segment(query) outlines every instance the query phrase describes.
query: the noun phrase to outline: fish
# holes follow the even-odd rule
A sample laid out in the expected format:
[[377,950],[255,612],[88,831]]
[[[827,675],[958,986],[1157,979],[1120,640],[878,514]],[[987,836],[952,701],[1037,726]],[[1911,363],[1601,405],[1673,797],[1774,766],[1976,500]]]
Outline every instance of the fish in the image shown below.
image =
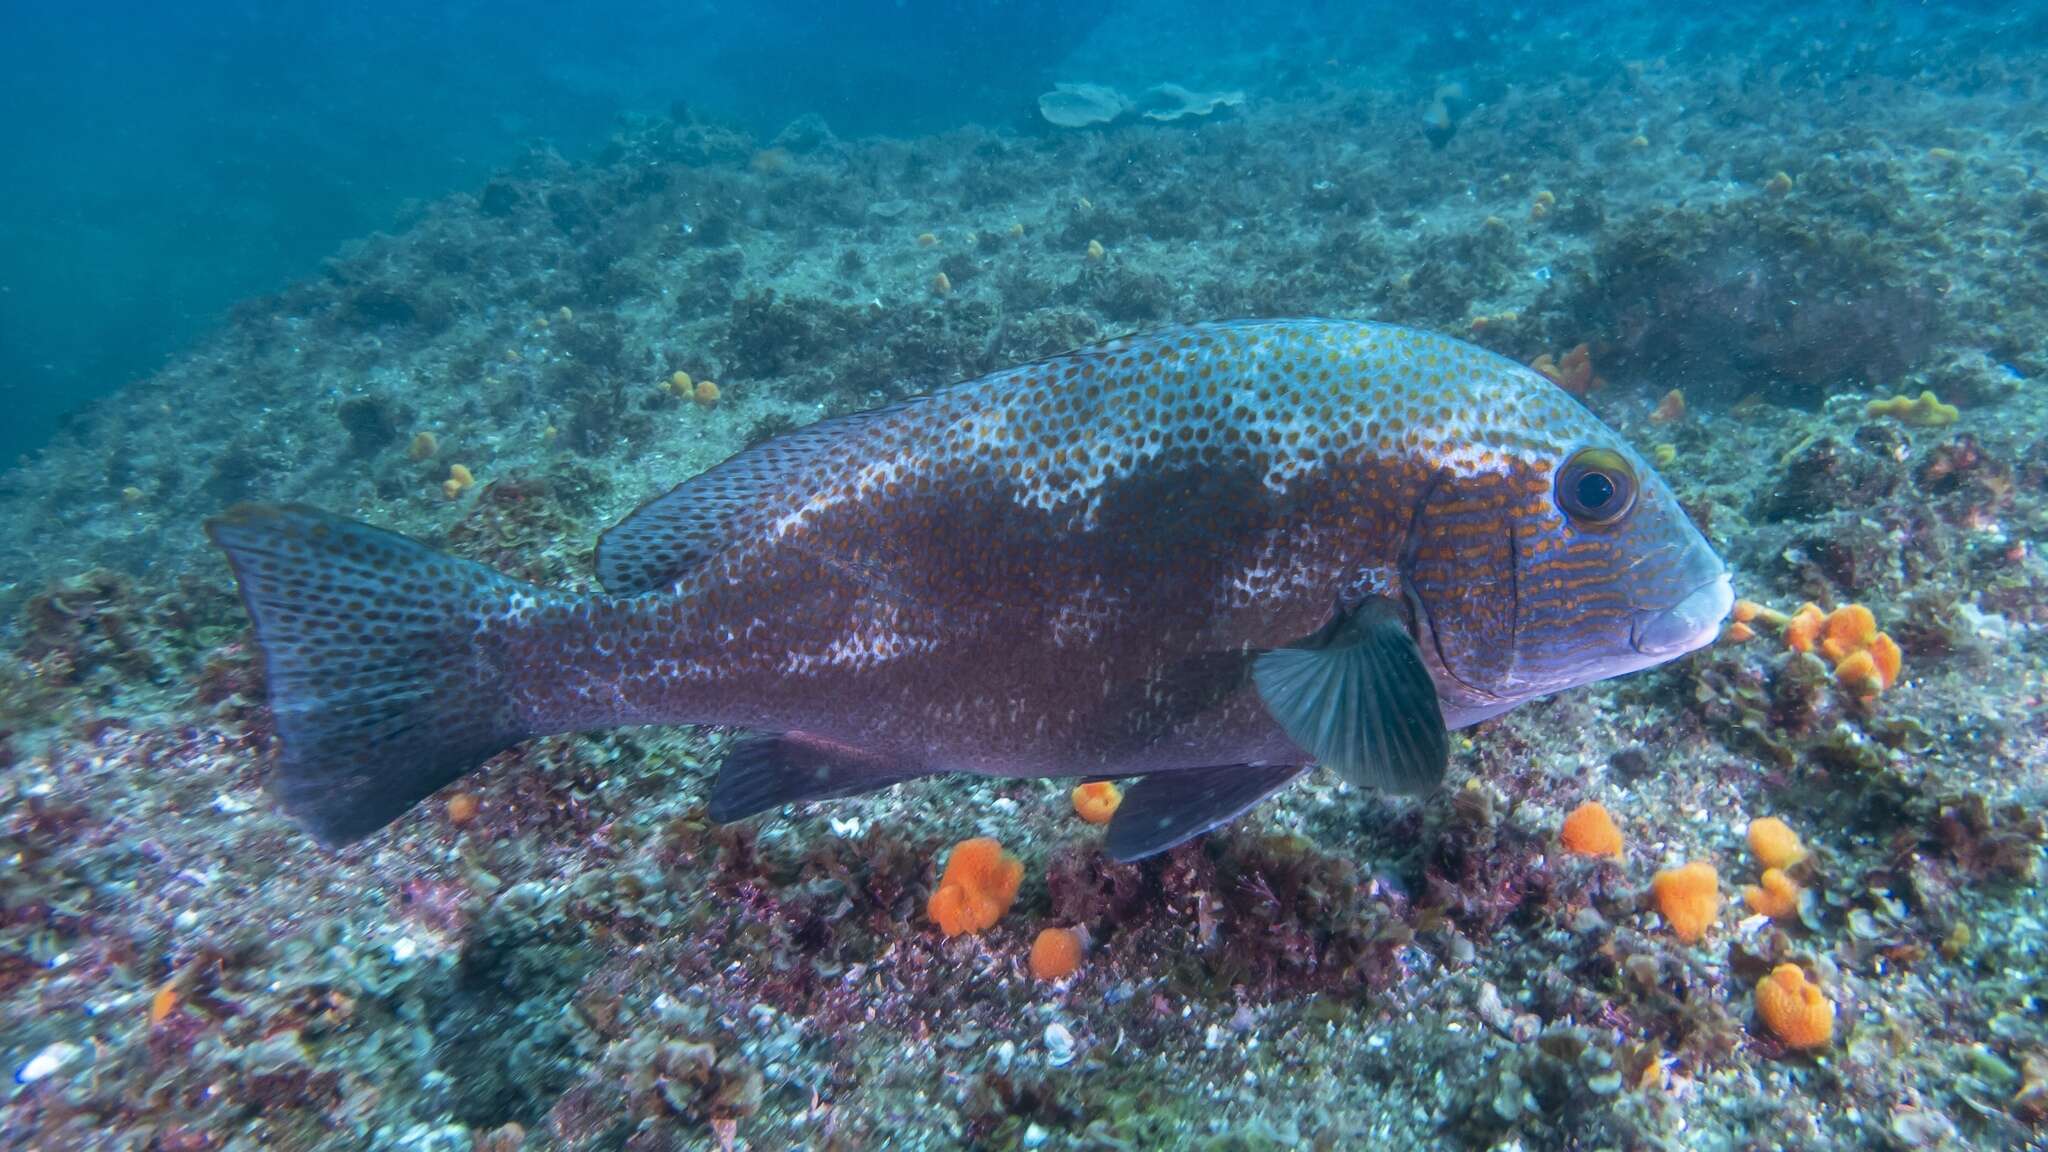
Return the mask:
[[1111,340],[786,433],[744,450],[647,503],[599,536],[594,594],[530,585],[403,536],[302,505],[241,504],[208,521],[251,618],[278,742],[271,788],[284,810],[329,848],[363,839],[499,752],[534,737],[631,725],[716,725],[740,730],[708,791],[707,814],[720,823],[939,775],[1132,780],[1105,836],[1112,857],[1139,860],[1229,823],[1318,766],[1359,787],[1425,796],[1448,771],[1448,734],[1538,697],[1667,662],[1712,641],[1733,600],[1729,572],[1663,481],[1625,441],[1546,377],[1501,355],[1425,330],[1328,318],[1209,322]]

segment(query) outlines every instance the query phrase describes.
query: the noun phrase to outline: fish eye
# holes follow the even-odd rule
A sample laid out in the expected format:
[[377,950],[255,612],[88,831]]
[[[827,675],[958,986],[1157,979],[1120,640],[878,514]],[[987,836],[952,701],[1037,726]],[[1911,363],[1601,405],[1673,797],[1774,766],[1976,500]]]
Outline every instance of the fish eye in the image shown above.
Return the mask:
[[1574,520],[1592,524],[1609,524],[1618,520],[1632,508],[1636,493],[1636,482],[1632,467],[1617,453],[1603,448],[1584,448],[1575,453],[1556,474],[1556,498],[1560,507]]

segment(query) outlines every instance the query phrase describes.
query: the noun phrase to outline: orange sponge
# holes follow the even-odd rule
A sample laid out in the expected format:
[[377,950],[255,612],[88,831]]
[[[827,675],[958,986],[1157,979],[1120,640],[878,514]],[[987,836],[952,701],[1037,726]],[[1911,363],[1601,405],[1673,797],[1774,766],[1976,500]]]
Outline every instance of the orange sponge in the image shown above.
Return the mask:
[[1575,855],[1590,857],[1620,857],[1625,843],[1621,832],[1604,806],[1592,800],[1579,805],[1568,814],[1560,828],[1560,841],[1565,850]]
[[1820,652],[1830,663],[1839,664],[1851,653],[1866,649],[1878,634],[1875,618],[1870,609],[1860,604],[1849,604],[1837,608],[1825,617],[1819,644]]
[[1820,988],[1810,982],[1798,965],[1788,963],[1779,965],[1757,985],[1755,994],[1759,1017],[1772,1034],[1791,1047],[1802,1050],[1823,1047],[1831,1042],[1834,1029],[1835,1009]]
[[1876,696],[1884,687],[1883,677],[1871,653],[1865,649],[1850,653],[1835,666],[1835,681],[1842,690],[1853,696],[1866,698]]
[[1071,799],[1075,811],[1085,822],[1095,825],[1103,825],[1109,822],[1121,802],[1121,792],[1114,783],[1106,781],[1081,784],[1072,790]]
[[1660,871],[1652,878],[1652,894],[1660,913],[1678,937],[1687,944],[1697,942],[1718,918],[1721,904],[1718,876],[1712,865],[1704,862],[1693,862],[1678,868]]
[[1788,868],[1804,859],[1807,854],[1799,836],[1784,820],[1776,817],[1763,817],[1752,821],[1748,827],[1747,835],[1749,847],[1758,860],[1768,868],[1782,869]]
[[1042,930],[1035,939],[1029,957],[1029,965],[1034,977],[1042,981],[1053,981],[1066,978],[1078,970],[1083,959],[1084,943],[1080,933],[1074,929],[1053,927]]
[[928,914],[946,936],[981,932],[993,926],[1011,906],[1020,887],[1023,871],[1022,863],[1003,851],[999,843],[992,838],[973,838],[955,845],[939,886],[927,903]]
[[1769,868],[1763,873],[1759,885],[1744,886],[1744,900],[1752,912],[1775,919],[1789,919],[1797,913],[1801,888],[1779,868]]
[[1810,602],[1802,605],[1788,620],[1784,629],[1783,636],[1788,648],[1803,653],[1812,652],[1825,624],[1825,618],[1818,606]]
[[1872,659],[1884,688],[1889,688],[1895,684],[1902,669],[1902,655],[1900,647],[1888,634],[1879,632],[1872,640],[1866,650]]

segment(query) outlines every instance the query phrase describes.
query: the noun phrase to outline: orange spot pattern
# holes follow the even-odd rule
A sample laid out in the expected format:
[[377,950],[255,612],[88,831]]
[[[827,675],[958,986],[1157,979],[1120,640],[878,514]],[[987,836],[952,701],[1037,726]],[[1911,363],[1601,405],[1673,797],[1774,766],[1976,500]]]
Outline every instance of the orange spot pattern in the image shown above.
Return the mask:
[[1625,843],[1622,834],[1607,810],[1599,802],[1588,801],[1573,809],[1566,817],[1560,829],[1560,840],[1564,848],[1571,854],[1588,857],[1620,857]]
[[1022,863],[1005,852],[994,838],[973,838],[955,845],[939,886],[927,903],[928,914],[946,936],[981,933],[996,924],[1014,902],[1023,874]]
[[1779,965],[1756,986],[1756,1003],[1759,1017],[1770,1032],[1790,1047],[1803,1050],[1824,1047],[1830,1043],[1834,1034],[1835,1006],[1797,965],[1788,963]]
[[1658,910],[1677,936],[1687,944],[1700,940],[1718,917],[1722,904],[1717,874],[1712,865],[1704,862],[1692,862],[1678,868],[1659,871],[1652,879],[1652,892]]

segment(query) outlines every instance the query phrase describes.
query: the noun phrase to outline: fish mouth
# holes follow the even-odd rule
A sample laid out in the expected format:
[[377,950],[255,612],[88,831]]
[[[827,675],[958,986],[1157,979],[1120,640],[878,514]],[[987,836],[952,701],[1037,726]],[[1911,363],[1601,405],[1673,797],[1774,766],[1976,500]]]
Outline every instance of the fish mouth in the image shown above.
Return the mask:
[[1663,609],[1638,611],[1632,621],[1632,647],[1645,656],[1668,658],[1697,649],[1712,641],[1733,604],[1732,582],[1728,573],[1724,571],[1696,587],[1675,604]]

